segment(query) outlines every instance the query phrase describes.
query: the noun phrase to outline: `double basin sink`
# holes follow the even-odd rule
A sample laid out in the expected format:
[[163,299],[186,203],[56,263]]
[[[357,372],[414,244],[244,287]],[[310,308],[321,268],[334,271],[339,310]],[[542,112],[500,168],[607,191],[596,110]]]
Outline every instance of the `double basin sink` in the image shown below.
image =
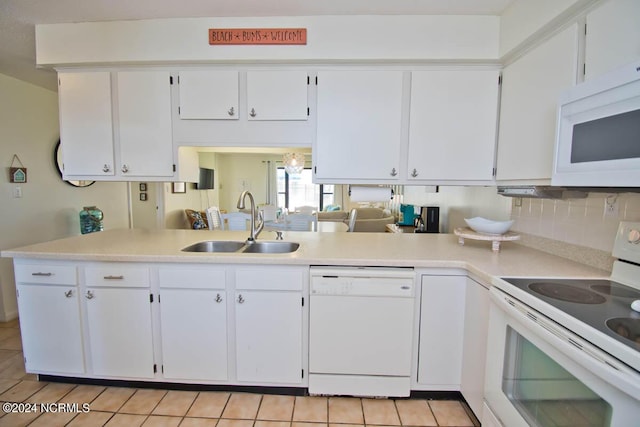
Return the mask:
[[183,248],[182,251],[187,252],[227,253],[267,253],[271,254],[280,253],[291,253],[296,251],[299,247],[299,243],[287,242],[262,241],[250,243],[238,241],[202,241]]

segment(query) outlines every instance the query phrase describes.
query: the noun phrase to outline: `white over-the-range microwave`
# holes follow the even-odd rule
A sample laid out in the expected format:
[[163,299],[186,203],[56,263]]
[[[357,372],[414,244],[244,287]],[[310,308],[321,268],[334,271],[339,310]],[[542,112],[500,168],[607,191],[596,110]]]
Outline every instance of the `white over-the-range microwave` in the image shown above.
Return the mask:
[[552,186],[579,187],[640,187],[640,60],[615,70],[602,76],[577,85],[564,93],[559,102],[554,164],[552,179]]

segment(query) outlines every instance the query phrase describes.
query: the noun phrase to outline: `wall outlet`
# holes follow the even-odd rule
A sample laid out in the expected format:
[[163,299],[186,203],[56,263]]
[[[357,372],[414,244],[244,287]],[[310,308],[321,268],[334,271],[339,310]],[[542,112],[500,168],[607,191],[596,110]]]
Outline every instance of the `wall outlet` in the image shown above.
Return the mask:
[[16,198],[22,198],[22,190],[20,186],[17,186],[13,188],[13,197]]
[[605,201],[604,208],[604,218],[618,218],[619,214],[619,204],[617,195],[609,195],[603,200]]

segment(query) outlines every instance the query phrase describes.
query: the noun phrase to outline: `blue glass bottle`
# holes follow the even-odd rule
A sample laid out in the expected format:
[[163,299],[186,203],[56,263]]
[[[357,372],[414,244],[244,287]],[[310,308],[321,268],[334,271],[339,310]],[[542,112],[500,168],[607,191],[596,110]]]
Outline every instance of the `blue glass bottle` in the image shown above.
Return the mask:
[[95,232],[103,230],[103,212],[95,206],[91,206],[87,207],[83,207],[83,210],[79,212],[80,220],[80,225],[81,233],[84,234]]

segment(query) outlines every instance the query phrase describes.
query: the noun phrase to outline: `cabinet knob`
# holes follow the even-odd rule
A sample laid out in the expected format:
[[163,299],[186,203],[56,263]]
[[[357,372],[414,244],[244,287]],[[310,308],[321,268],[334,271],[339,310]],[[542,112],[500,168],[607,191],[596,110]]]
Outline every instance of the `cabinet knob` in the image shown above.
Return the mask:
[[92,291],[88,290],[85,296],[88,299],[93,299],[94,297],[94,295]]
[[231,107],[228,111],[228,115],[230,116],[234,116],[235,112],[235,111],[234,107]]
[[220,294],[217,294],[216,298],[215,299],[216,302],[218,303],[222,302],[222,298]]
[[238,297],[237,302],[240,304],[244,303],[245,301],[241,294]]
[[416,169],[414,168],[411,174],[411,177],[415,178],[416,177],[419,175]]
[[396,168],[392,168],[391,173],[390,171],[390,175],[394,177],[398,175],[397,174]]
[[121,169],[121,170],[123,173],[127,173],[129,170],[128,166],[125,164],[124,164]]
[[103,169],[102,168],[103,172],[105,172],[106,173],[110,171],[110,166],[108,164],[104,164]]
[[73,290],[69,290],[65,292],[64,293],[65,297],[70,298],[73,296]]
[[254,108],[252,108],[249,115],[252,117],[256,117],[257,114]]

